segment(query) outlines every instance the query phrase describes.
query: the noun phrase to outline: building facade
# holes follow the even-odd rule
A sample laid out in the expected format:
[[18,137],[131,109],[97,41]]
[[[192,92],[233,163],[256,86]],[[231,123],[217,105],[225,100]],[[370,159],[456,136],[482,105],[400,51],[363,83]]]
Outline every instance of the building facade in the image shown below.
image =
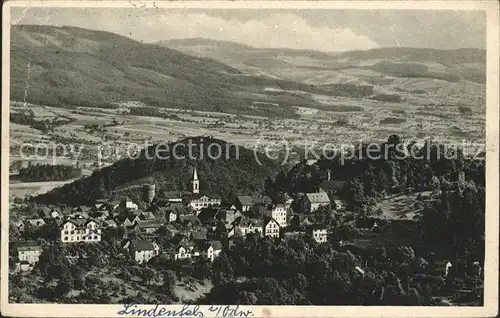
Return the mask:
[[62,222],[61,235],[61,240],[63,243],[84,242],[92,243],[93,242],[101,242],[101,230],[100,225],[96,222],[92,220],[77,220],[69,220],[63,223]]

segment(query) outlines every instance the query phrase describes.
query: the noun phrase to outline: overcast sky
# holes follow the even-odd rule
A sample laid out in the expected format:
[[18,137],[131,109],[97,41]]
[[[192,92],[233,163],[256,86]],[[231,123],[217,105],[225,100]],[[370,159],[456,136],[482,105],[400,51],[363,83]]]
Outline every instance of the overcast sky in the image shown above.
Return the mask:
[[66,25],[108,31],[124,35],[140,41],[151,42],[170,39],[199,37],[238,42],[257,47],[281,47],[327,51],[341,51],[382,47],[419,47],[443,49],[452,49],[468,47],[486,48],[486,13],[481,11],[405,10],[323,10],[216,9],[161,9],[83,8],[11,8],[11,24],[44,24],[61,26]]

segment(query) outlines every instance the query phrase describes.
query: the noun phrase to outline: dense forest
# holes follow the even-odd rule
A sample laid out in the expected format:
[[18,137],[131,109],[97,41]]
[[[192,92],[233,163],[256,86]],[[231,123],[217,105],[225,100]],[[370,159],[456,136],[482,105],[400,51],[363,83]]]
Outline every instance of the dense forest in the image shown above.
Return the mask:
[[20,180],[24,182],[30,182],[53,181],[61,181],[70,179],[75,178],[80,176],[82,171],[81,168],[70,165],[64,165],[38,164],[36,165],[30,165],[25,168],[21,168],[18,175]]
[[[165,145],[151,146],[141,152],[137,159],[129,158],[123,159],[110,166],[93,172],[91,176],[81,179],[34,198],[38,203],[64,203],[75,206],[88,203],[111,195],[116,188],[143,182],[154,182],[166,191],[177,191],[188,190],[193,171],[193,167],[197,165],[201,192],[218,194],[226,198],[234,194],[246,194],[250,195],[262,192],[265,178],[279,171],[280,163],[262,156],[260,165],[255,159],[253,151],[227,143],[221,140],[207,137],[196,137],[182,140]],[[221,158],[214,159],[217,152],[220,148],[222,152]],[[177,156],[173,155],[174,148]],[[192,144],[190,156],[190,143]],[[155,154],[157,148],[159,155]]]
[[[471,266],[468,272],[443,277],[441,268],[431,257],[419,255],[409,246],[357,248],[353,246],[335,247],[331,245],[319,245],[309,238],[293,238],[276,242],[251,236],[247,236],[242,243],[237,245],[226,254],[222,254],[214,263],[212,269],[212,280],[214,287],[202,302],[208,304],[287,305],[402,305],[410,306],[437,304],[436,296],[451,296],[457,284],[467,289],[482,285]],[[357,265],[362,267],[362,272],[356,270]]]

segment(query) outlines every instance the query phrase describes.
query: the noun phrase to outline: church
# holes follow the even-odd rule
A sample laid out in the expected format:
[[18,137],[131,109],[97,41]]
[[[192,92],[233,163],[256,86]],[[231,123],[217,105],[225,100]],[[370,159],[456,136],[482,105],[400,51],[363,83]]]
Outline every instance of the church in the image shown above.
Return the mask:
[[221,197],[217,195],[213,194],[204,193],[200,193],[200,185],[197,170],[197,166],[194,167],[192,182],[191,180],[191,200],[189,204],[194,210],[198,211],[203,208],[220,206],[221,202]]

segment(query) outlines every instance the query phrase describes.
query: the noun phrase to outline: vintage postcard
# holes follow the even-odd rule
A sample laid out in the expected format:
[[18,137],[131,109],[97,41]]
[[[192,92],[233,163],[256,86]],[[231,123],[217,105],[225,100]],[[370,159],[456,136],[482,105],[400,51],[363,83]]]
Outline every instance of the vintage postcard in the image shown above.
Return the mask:
[[1,310],[3,316],[24,317],[492,317],[498,314],[499,72],[499,3],[495,1],[7,1],[3,7],[2,65]]

